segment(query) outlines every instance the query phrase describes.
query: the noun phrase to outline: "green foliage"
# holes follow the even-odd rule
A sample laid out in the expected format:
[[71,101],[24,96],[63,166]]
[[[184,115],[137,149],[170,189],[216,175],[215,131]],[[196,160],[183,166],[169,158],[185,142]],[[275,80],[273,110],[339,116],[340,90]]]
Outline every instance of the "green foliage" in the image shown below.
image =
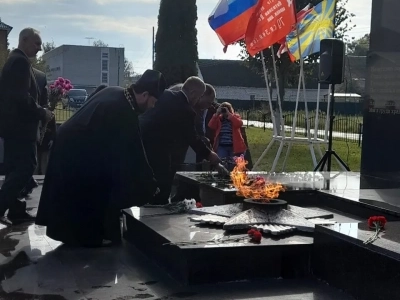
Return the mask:
[[46,73],[47,69],[47,65],[45,61],[42,57],[40,57],[36,58],[36,59],[32,61],[32,66],[37,69],[41,71]]
[[158,29],[156,35],[155,50],[156,52],[155,69],[163,73],[169,85],[185,81],[188,77],[197,75],[198,49],[196,22],[197,22],[197,11],[196,0],[161,0],[158,18]]
[[366,56],[368,51],[369,51],[370,38],[370,34],[365,34],[364,36],[358,39],[353,41],[347,45],[347,50],[349,55],[358,56]]
[[101,40],[96,40],[98,41],[94,41],[93,44],[94,47],[108,47],[108,44],[107,44]]
[[0,49],[0,71],[1,71],[6,61],[9,54],[9,51],[8,50]]
[[56,48],[56,46],[54,42],[54,41],[50,42],[43,43],[42,48],[43,48],[43,52],[46,53]]
[[[284,87],[293,87],[298,85],[299,67],[299,62],[293,63],[290,60],[289,55],[285,52],[279,59],[276,55],[280,45],[276,43],[274,46],[263,51],[268,71],[269,78],[275,78],[273,71],[272,48],[275,54],[278,75],[279,93],[281,99],[284,99]],[[348,41],[348,31],[355,27],[351,22],[351,18],[356,16],[345,8],[348,0],[337,0],[336,13],[334,22],[335,28],[334,37]],[[249,56],[244,41],[240,41],[241,51],[239,55],[240,59],[244,60],[250,68],[263,75],[263,71],[261,59],[261,55],[258,54],[254,57]],[[311,55],[304,60],[304,68],[306,85],[316,81],[315,66],[319,57],[319,53],[315,53],[317,54]],[[315,0],[311,1],[307,0],[298,0],[296,8],[298,12],[310,3],[315,6],[322,0]]]
[[126,58],[124,58],[124,78],[129,78],[133,75],[134,71],[132,62],[131,62]]

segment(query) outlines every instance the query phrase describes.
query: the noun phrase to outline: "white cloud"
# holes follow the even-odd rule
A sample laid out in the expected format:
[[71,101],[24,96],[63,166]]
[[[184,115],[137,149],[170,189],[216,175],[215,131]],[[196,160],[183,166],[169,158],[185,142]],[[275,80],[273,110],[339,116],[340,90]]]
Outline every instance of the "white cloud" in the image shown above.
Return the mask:
[[[140,4],[138,3],[151,4],[158,3],[161,1],[159,0],[94,0],[94,2],[100,5],[107,5],[119,3],[125,3]],[[11,1],[13,0],[9,0]],[[0,0],[1,1],[3,0]]]
[[122,18],[112,17],[101,15],[83,15],[77,14],[75,15],[52,15],[51,17],[55,19],[68,19],[68,23],[73,26],[82,28],[82,31],[88,31],[107,32],[120,33],[132,35],[142,35],[147,34],[151,28],[155,23],[154,21],[148,18],[134,16],[136,17],[126,18],[128,17]]
[[0,4],[5,4],[7,5],[14,4],[12,5],[16,4],[29,3],[33,3],[36,1],[34,0],[0,0]]

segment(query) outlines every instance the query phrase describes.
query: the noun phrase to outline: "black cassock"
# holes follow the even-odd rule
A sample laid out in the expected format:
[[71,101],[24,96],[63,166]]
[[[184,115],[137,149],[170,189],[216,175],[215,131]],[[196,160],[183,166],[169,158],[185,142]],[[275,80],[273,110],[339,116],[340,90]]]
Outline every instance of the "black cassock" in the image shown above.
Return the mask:
[[[50,155],[49,162],[37,215],[36,224],[47,226],[47,234],[50,238],[70,244],[76,244],[86,246],[98,246],[105,239],[116,242],[120,241],[120,210],[134,206],[140,206],[149,202],[156,190],[156,184],[153,178],[153,172],[148,163],[142,142],[138,122],[139,113],[135,101],[129,102],[125,94],[128,90],[118,87],[108,87],[94,95],[85,105],[60,127]],[[133,94],[129,93],[132,101]]]

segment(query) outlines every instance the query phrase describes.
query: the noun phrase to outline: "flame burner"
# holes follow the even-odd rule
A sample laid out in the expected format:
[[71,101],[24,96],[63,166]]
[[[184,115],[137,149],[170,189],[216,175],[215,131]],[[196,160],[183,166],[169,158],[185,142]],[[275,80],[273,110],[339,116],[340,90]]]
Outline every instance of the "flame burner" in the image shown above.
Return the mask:
[[265,199],[263,202],[263,199],[245,199],[243,203],[243,211],[253,208],[264,211],[275,211],[288,208],[287,207],[287,202],[283,200],[279,199]]

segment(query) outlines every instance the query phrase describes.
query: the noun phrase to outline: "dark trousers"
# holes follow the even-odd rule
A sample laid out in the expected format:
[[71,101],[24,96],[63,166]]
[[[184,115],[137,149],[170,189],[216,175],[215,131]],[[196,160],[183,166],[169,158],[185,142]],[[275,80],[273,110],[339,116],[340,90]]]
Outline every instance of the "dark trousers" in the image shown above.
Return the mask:
[[0,216],[4,216],[4,215],[8,208],[10,214],[19,214],[24,212],[26,208],[26,203],[17,199],[20,193],[29,182],[37,166],[36,142],[10,139],[4,139],[4,157],[5,179],[0,191]]

